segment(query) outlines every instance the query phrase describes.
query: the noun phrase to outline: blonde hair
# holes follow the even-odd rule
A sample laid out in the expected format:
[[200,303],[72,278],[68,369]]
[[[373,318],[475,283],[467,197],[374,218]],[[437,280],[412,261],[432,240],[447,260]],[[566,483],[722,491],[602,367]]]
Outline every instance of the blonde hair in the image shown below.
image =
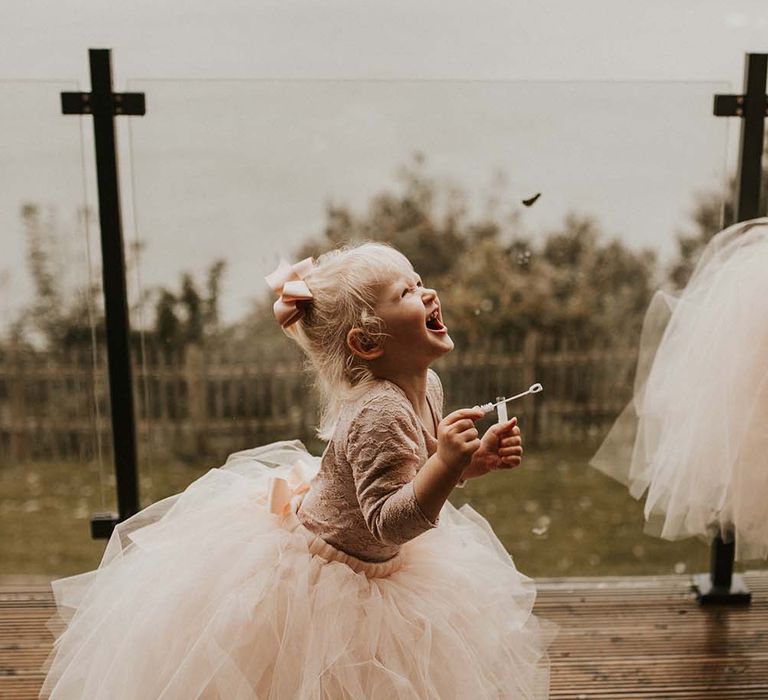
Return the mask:
[[301,303],[305,311],[304,317],[284,330],[303,350],[307,358],[307,367],[313,371],[315,388],[320,398],[320,418],[317,436],[329,441],[333,434],[343,404],[361,394],[376,380],[366,362],[352,353],[347,344],[347,334],[353,327],[363,330],[362,347],[373,347],[388,335],[383,320],[375,314],[374,308],[383,287],[392,281],[394,274],[413,268],[407,258],[393,247],[384,243],[367,241],[359,243],[350,243],[321,255],[316,259],[316,266],[303,278],[313,295],[313,300]]

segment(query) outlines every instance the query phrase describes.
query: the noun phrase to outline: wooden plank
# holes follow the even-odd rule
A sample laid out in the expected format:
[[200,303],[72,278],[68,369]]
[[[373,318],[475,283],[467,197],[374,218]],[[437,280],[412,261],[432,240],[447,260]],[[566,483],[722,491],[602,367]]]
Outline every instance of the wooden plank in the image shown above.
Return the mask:
[[[626,700],[660,698],[678,699],[749,700],[768,697],[768,571],[746,572],[745,577],[754,597],[751,607],[699,607],[690,591],[689,576],[575,578],[538,580],[537,614],[557,623],[561,629],[551,648],[551,699]],[[16,700],[36,699],[43,676],[40,670],[53,645],[47,624],[56,610],[45,577],[0,577],[0,697]]]

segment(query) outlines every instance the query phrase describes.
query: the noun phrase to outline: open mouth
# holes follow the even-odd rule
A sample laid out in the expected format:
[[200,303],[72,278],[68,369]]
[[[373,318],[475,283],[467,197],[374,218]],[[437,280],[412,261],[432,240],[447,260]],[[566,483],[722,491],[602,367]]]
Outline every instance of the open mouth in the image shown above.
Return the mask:
[[432,332],[445,333],[447,329],[442,322],[440,315],[440,311],[438,306],[426,319],[426,328]]

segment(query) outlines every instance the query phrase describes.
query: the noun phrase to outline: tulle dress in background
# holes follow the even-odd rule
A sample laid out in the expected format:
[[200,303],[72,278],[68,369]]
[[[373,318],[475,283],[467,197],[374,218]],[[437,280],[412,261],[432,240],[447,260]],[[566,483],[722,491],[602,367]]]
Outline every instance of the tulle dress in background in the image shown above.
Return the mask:
[[627,405],[590,464],[627,485],[635,499],[647,492],[645,510],[648,532],[671,540],[695,535],[710,538],[720,530],[727,541],[736,533],[736,558],[743,560],[768,557],[768,219],[762,218],[734,225],[716,234],[705,248],[684,291],[678,295],[657,291],[645,316],[640,345],[633,400]]
[[283,441],[236,453],[221,467],[212,469],[181,492],[155,503],[116,527],[98,569],[52,582],[59,614],[50,624],[58,638],[46,663],[47,677],[40,697],[117,700],[269,699],[296,700],[530,699],[548,697],[548,659],[545,651],[555,628],[533,616],[534,583],[520,573],[485,519],[468,505],[458,509],[446,502],[436,526],[402,545],[396,555],[385,561],[367,561],[348,554],[315,535],[296,516],[321,466],[321,458],[309,454],[299,441]]

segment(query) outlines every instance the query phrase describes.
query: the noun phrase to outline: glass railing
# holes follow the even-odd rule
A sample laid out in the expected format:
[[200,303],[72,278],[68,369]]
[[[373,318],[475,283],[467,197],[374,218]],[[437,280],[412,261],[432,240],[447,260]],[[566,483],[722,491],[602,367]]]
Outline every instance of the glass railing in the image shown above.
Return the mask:
[[85,194],[94,191],[85,161],[94,159],[85,147],[87,122],[61,113],[60,92],[78,90],[77,83],[59,82],[2,81],[0,112],[0,202],[3,253],[0,259],[0,541],[0,574],[38,574],[78,571],[99,562],[104,544],[90,538],[90,517],[94,512],[114,509],[114,481],[111,468],[110,416],[105,353],[99,232],[94,203]]
[[[643,535],[642,504],[586,464],[631,393],[639,325],[653,289],[679,281],[687,268],[676,238],[721,228],[728,166],[728,121],[712,117],[712,96],[728,87],[718,83],[557,83],[429,81],[128,81],[127,90],[146,93],[147,116],[122,119],[119,131],[142,506],[175,492],[237,450],[280,439],[299,438],[317,455],[324,445],[314,437],[318,406],[297,352],[271,317],[272,296],[263,279],[283,257],[292,261],[326,250],[349,238],[371,237],[391,242],[408,255],[427,284],[437,287],[456,348],[435,364],[446,391],[445,412],[520,392],[537,380],[545,390],[509,409],[520,417],[527,452],[523,468],[474,480],[451,498],[457,506],[468,501],[489,520],[522,571],[535,576],[684,572],[707,569],[707,547],[698,541],[668,542]],[[2,434],[7,473],[36,481],[37,505],[20,503],[2,513],[3,522],[39,522],[45,497],[62,512],[46,526],[57,551],[20,544],[2,560],[9,572],[66,573],[97,565],[103,544],[89,540],[88,516],[114,507],[97,223],[83,214],[95,197],[83,169],[94,156],[80,145],[91,123],[59,114],[59,85],[10,83],[1,116],[6,151],[22,176],[0,190],[15,257],[4,265],[3,321],[29,323],[47,313],[31,311],[35,257],[25,252],[31,226],[54,232],[79,253],[67,270],[80,280],[56,302],[80,311],[59,317],[74,349],[89,364],[81,384],[66,383],[65,362],[50,343],[35,352],[68,388],[57,394],[24,378],[25,393],[45,392],[36,403],[71,419],[82,405],[82,454],[58,448],[46,456],[34,427],[43,424],[16,400],[8,378],[22,376],[8,368],[1,390],[7,426]],[[73,473],[90,475],[74,501],[53,502]],[[19,434],[38,451],[20,456]],[[49,224],[52,206],[63,224]],[[84,327],[69,321],[88,317]]]
[[145,455],[161,494],[179,485],[157,475],[178,464],[192,465],[188,476],[223,462],[229,452],[273,440],[298,436],[317,454],[323,445],[312,439],[318,410],[294,349],[269,314],[271,299],[263,279],[282,257],[293,261],[322,251],[349,237],[373,237],[394,243],[409,256],[427,284],[437,286],[456,349],[435,365],[444,382],[447,411],[519,392],[538,380],[546,391],[517,405],[527,446],[525,468],[473,481],[453,498],[457,505],[467,500],[490,520],[523,571],[539,576],[705,571],[707,547],[696,541],[669,543],[643,535],[642,508],[622,487],[589,468],[586,463],[630,395],[640,323],[652,290],[671,282],[670,267],[683,265],[676,237],[722,227],[729,127],[711,115],[713,95],[727,88],[717,83],[567,83],[418,81],[134,81],[129,89],[147,93],[147,117],[129,122],[135,228],[141,243],[141,295],[153,300],[142,322],[146,347],[165,349],[142,360],[143,394],[155,410],[144,420],[154,449]]

